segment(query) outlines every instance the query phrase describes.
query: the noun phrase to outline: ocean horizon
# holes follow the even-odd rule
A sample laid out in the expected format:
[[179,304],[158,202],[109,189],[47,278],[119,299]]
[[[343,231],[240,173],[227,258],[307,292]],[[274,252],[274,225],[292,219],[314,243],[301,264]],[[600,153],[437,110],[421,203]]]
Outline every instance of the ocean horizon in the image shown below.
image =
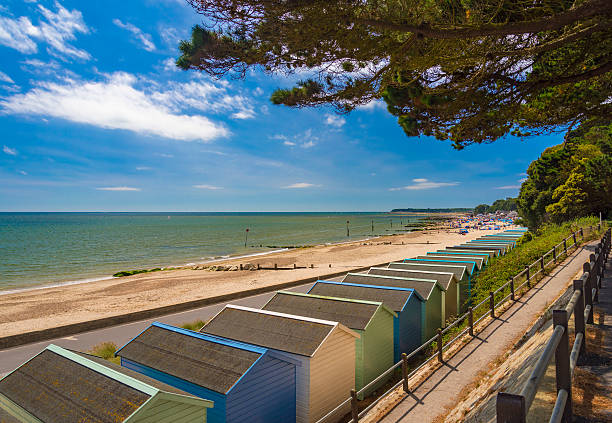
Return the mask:
[[[423,215],[396,215],[385,212],[0,212],[0,294],[34,288],[109,279],[117,271],[148,268],[180,266],[223,259],[231,257],[267,254],[284,248],[359,240],[407,230],[400,225],[424,219]],[[347,238],[347,220],[350,234]]]

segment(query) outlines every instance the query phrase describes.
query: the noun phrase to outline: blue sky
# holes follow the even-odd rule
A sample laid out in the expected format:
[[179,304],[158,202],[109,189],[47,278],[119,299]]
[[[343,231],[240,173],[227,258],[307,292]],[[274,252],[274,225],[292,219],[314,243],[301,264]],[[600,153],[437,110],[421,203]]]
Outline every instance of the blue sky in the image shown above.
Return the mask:
[[213,79],[202,73],[179,71],[174,65],[179,40],[188,38],[190,28],[202,20],[183,0],[79,1],[7,1],[0,8],[0,211],[382,211],[398,207],[469,207],[516,194],[527,167],[546,147],[562,142],[561,135],[533,137],[523,141],[510,137],[490,145],[471,146],[461,151],[452,150],[450,143],[428,138],[408,138],[380,103],[373,103],[344,117],[326,108],[295,110],[270,104],[269,95],[276,88],[289,86],[297,78],[251,72],[244,81]]

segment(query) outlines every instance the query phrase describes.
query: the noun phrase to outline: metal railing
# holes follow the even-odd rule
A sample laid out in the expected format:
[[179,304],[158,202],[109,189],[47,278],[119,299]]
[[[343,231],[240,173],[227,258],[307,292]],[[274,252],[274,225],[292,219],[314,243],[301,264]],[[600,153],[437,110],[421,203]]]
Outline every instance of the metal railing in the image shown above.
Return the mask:
[[[549,422],[570,422],[572,418],[572,378],[578,359],[586,352],[586,324],[593,323],[593,301],[597,301],[606,261],[610,252],[611,242],[611,231],[608,229],[595,250],[595,254],[591,254],[588,262],[583,265],[583,273],[581,277],[573,282],[573,295],[565,308],[553,310],[553,332],[523,388],[519,394],[513,394],[502,392],[498,393],[496,403],[497,423],[526,423],[527,414],[545,374],[549,363],[554,354],[555,360],[557,397]],[[574,315],[575,339],[570,351],[569,339],[568,322],[572,314]]]
[[[348,423],[358,423],[369,411],[398,387],[403,386],[404,392],[409,393],[409,379],[427,364],[436,358],[440,364],[444,362],[444,351],[459,340],[466,334],[475,337],[475,327],[485,318],[490,315],[495,319],[495,310],[509,299],[516,301],[516,293],[521,291],[524,286],[531,287],[532,281],[550,265],[559,261],[562,255],[567,257],[571,248],[578,249],[577,237],[580,236],[581,241],[596,228],[592,226],[585,228],[581,228],[571,234],[508,281],[496,290],[491,292],[489,297],[469,308],[467,312],[459,316],[450,324],[443,329],[438,329],[436,335],[425,342],[409,354],[402,353],[403,358],[358,391],[351,390],[349,397],[318,420],[316,423],[325,423],[334,417],[338,418],[346,414],[349,406],[352,418]],[[372,401],[366,408],[359,412],[358,407],[358,398],[366,394],[375,386],[393,375],[399,367],[403,370],[401,379],[380,396]],[[436,352],[428,357],[413,370],[408,373],[408,361],[424,350],[431,346],[432,342],[436,342]],[[461,323],[468,319],[468,326],[444,344],[443,336]],[[487,304],[487,309],[474,322],[474,316],[480,314],[476,311]],[[511,293],[496,301],[495,296],[500,293],[504,293],[507,288]],[[524,277],[526,279],[518,286],[514,285]],[[534,273],[531,269],[539,265],[538,270]],[[599,224],[596,229],[601,230]],[[547,262],[547,257],[552,257]]]

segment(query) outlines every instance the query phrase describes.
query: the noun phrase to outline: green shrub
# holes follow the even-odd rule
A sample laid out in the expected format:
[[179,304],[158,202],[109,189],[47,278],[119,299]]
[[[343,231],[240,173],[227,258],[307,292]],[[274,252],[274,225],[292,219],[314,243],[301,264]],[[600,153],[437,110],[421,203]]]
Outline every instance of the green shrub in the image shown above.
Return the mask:
[[117,350],[117,345],[112,342],[103,342],[92,347],[92,349],[88,353],[102,358],[108,361],[112,362],[116,364],[120,364],[120,358],[114,355]]
[[197,320],[193,322],[188,322],[181,325],[182,328],[195,331],[198,331],[207,323],[201,320]]

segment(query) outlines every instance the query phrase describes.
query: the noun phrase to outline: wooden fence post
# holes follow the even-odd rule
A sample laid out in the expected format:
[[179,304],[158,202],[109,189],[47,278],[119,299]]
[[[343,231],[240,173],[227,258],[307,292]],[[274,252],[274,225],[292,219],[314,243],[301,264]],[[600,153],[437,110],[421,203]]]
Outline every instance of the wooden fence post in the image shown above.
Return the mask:
[[501,392],[499,392],[496,399],[496,407],[497,423],[526,423],[526,416],[527,412],[526,408],[525,399],[522,395],[518,395]]
[[515,295],[514,278],[512,278],[514,277],[510,278],[509,285],[510,283],[511,299],[512,301],[516,301]]
[[565,238],[563,241],[564,252],[567,257],[567,243]]
[[438,361],[443,364],[443,342],[442,331],[439,327],[437,330],[437,343],[438,357]]
[[556,250],[556,246],[554,246],[552,251],[553,253],[553,259],[556,264],[557,261]]
[[[599,276],[597,263],[597,259],[595,254],[590,254],[589,260],[590,260],[589,265],[592,273],[591,278],[591,289],[595,288],[595,293],[592,299],[593,302],[598,302],[599,286],[598,276]],[[597,247],[596,250],[597,252]]]
[[583,240],[584,238],[584,233],[583,228],[580,228],[580,235]]
[[407,357],[406,353],[402,353],[401,357],[402,359],[402,368],[403,388],[404,392],[407,393],[409,392],[408,381],[408,368]]
[[525,266],[526,274],[526,283],[528,288],[531,288],[530,277],[530,272],[529,265],[527,265]]
[[470,336],[474,336],[474,324],[473,311],[472,307],[469,307],[468,310],[468,316],[469,330],[469,334]]
[[351,396],[351,411],[352,419],[353,423],[358,423],[359,419],[359,414],[357,400],[357,395],[355,390],[351,390],[350,392]]
[[562,421],[569,423],[572,419],[572,393],[571,384],[569,340],[568,331],[568,311],[564,310],[553,310],[553,322],[554,326],[561,326],[565,329],[555,352],[555,364],[557,388],[557,395],[562,389],[567,391],[568,395],[563,414]]
[[542,273],[544,273],[545,265],[544,261],[544,257],[543,255],[540,259],[540,264]]
[[585,307],[584,300],[584,285],[583,280],[579,279],[573,281],[574,292],[580,291],[580,297],[576,304],[574,311],[574,318],[575,334],[582,333],[583,335],[583,339],[581,347],[578,356],[581,357],[586,351],[586,335],[585,331],[584,308]]
[[576,232],[575,234],[575,232],[572,234],[573,242],[576,249],[577,247]]
[[590,270],[590,263],[583,263],[583,271],[586,275],[584,286],[584,298],[585,308],[590,305],[590,311],[586,321],[587,324],[593,324],[593,312],[592,305],[593,307],[592,294],[592,287],[591,283],[592,277]]
[[491,316],[494,320],[496,318],[495,315],[495,300],[493,291],[490,291],[489,298],[490,312],[491,310]]

